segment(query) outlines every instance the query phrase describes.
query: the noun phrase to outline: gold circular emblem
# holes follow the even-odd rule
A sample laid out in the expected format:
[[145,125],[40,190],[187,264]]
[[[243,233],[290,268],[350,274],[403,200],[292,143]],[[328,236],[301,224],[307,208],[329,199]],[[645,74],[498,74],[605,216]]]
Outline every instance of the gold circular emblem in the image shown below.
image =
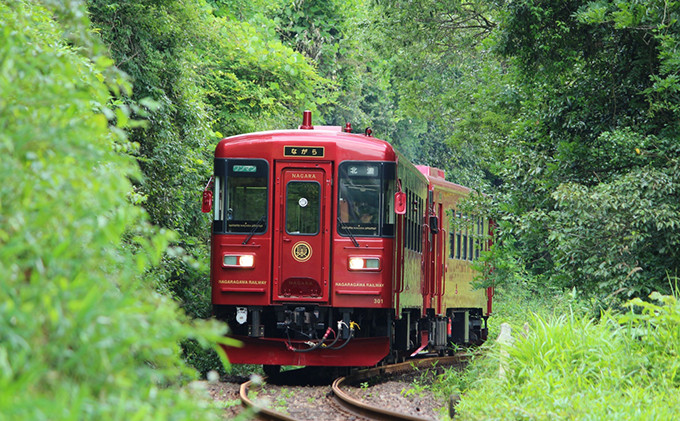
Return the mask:
[[312,252],[311,246],[307,242],[301,241],[295,244],[292,248],[291,252],[294,259],[299,262],[303,262],[307,261],[311,258]]

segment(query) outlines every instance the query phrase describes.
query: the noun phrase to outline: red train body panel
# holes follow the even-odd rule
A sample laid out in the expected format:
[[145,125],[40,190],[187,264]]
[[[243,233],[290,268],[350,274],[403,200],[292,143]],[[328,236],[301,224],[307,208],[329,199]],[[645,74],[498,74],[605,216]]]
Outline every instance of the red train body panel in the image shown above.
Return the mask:
[[[486,320],[491,310],[491,291],[473,290],[470,285],[474,274],[469,263],[484,246],[477,235],[452,228],[457,201],[470,190],[445,181],[441,170],[413,166],[388,143],[366,135],[346,133],[339,128],[312,127],[309,114],[300,129],[253,133],[222,139],[215,152],[214,196],[203,210],[213,213],[211,252],[212,299],[215,316],[229,323],[232,336],[242,341],[243,347],[226,349],[231,363],[274,365],[372,366],[383,360],[398,360],[424,349],[444,353],[454,344],[478,343],[486,338]],[[489,223],[477,222],[479,234],[488,231]]]

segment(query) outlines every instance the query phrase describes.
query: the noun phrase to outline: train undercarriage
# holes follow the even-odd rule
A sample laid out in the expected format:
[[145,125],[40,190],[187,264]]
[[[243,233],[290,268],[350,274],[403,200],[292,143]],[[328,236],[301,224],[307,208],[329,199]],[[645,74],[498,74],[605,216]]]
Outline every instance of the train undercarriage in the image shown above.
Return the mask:
[[438,316],[429,310],[423,318],[420,309],[403,309],[400,319],[395,318],[394,309],[338,308],[307,304],[252,307],[222,306],[214,306],[216,318],[227,321],[230,328],[230,335],[244,343],[241,348],[227,348],[227,354],[232,363],[254,364],[264,362],[264,366],[303,365],[346,366],[363,367],[403,361],[422,352],[443,355],[450,354],[460,347],[481,344],[486,338],[488,330],[482,309],[449,309],[445,316]]

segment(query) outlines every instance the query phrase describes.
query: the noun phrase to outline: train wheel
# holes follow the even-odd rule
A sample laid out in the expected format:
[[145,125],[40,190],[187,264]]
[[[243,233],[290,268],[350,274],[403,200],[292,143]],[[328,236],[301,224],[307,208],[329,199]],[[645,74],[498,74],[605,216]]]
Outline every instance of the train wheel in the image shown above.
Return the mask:
[[263,365],[263,370],[266,376],[274,376],[280,373],[281,369],[281,365]]

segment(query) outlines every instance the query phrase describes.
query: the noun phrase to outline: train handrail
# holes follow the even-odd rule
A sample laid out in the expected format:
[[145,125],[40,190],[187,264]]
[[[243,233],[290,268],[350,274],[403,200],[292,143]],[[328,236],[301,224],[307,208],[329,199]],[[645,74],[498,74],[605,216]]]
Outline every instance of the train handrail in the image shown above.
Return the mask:
[[398,275],[396,278],[396,284],[394,290],[394,292],[398,294],[404,292],[404,266],[405,258],[404,245],[403,224],[404,221],[402,216],[402,218],[397,218],[397,235],[398,235],[395,247],[399,252],[399,261],[397,266],[398,270]]
[[[429,248],[432,244],[428,240],[427,232],[429,231],[429,227],[426,223],[422,223],[421,226],[422,247],[421,260],[421,279],[424,279],[424,282],[422,283],[421,292],[424,295],[430,295],[431,291],[431,277],[428,276],[429,270],[431,263],[429,260],[431,259],[431,252]],[[425,247],[427,244],[428,248]]]
[[448,231],[442,227],[441,231],[442,235],[440,241],[442,241],[441,254],[442,252],[441,258],[442,258],[440,270],[440,277],[439,282],[440,289],[439,287],[440,292],[438,296],[443,297],[445,293],[446,281],[445,273],[447,265],[446,266],[446,261],[448,257],[446,254],[445,240],[446,242],[448,238]]

